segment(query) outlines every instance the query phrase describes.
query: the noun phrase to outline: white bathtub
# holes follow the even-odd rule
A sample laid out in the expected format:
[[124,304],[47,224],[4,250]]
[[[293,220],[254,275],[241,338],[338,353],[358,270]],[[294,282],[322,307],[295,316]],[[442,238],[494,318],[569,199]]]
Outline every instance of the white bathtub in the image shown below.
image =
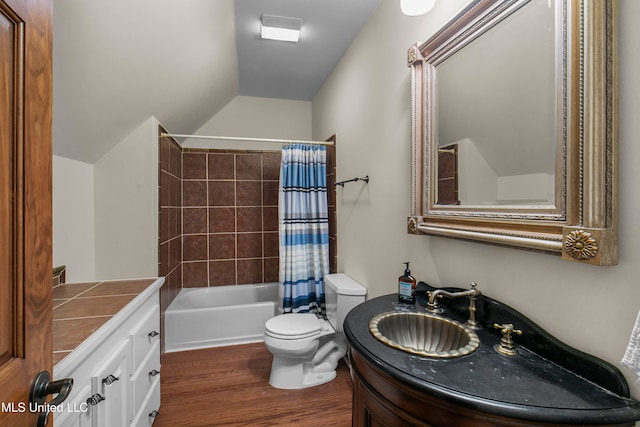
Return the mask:
[[278,283],[222,286],[203,288],[183,288],[165,312],[165,340],[166,352],[173,352],[221,346],[258,342],[263,340],[264,326],[266,321],[278,314]]

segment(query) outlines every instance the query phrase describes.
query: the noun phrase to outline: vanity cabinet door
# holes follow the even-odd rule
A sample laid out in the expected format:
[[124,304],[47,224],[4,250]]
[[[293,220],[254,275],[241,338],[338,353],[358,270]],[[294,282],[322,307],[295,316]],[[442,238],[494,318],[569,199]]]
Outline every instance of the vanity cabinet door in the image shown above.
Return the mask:
[[396,407],[379,395],[373,390],[356,375],[352,375],[353,383],[353,402],[352,425],[359,427],[403,427],[407,426],[426,427],[431,427],[434,425],[416,418],[400,408]]
[[137,369],[141,364],[155,343],[160,342],[160,311],[159,304],[155,304],[141,316],[132,330],[129,336],[132,343],[133,351],[133,370]]
[[130,376],[130,392],[129,399],[131,426],[143,425],[151,425],[157,415],[160,402],[159,390],[160,386],[160,321],[159,304],[155,304],[148,310],[141,310],[141,314],[131,332],[129,336],[132,346],[132,372]]
[[142,404],[140,410],[137,415],[131,423],[131,427],[151,427],[159,413],[158,411],[160,407],[160,378],[156,376],[153,381],[149,392]]
[[93,424],[92,420],[95,409],[86,402],[92,395],[90,386],[86,384],[77,392],[76,397],[63,404],[67,410],[56,415],[55,420],[55,427],[91,427]]
[[152,349],[147,355],[135,372],[131,375],[132,393],[130,400],[133,406],[134,412],[133,416],[138,415],[139,410],[143,407],[143,403],[156,381],[160,376],[160,353],[159,349],[160,343],[156,342]]
[[130,357],[130,344],[128,339],[120,342],[102,366],[96,370],[91,379],[92,399],[94,411],[94,426],[105,427],[122,426],[126,426],[129,421],[128,401],[130,398],[128,391],[128,378],[129,374],[128,369]]

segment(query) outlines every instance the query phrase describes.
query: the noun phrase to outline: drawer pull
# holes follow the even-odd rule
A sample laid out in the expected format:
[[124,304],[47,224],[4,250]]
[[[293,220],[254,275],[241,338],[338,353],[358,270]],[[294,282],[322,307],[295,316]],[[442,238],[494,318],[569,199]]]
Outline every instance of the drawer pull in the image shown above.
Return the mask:
[[152,338],[157,336],[160,334],[156,331],[153,331],[149,333],[148,336]]
[[98,393],[97,393],[93,395],[86,400],[86,403],[92,406],[94,406],[105,400],[106,400],[106,398]]
[[153,370],[149,372],[149,376],[152,377],[156,376],[156,375],[160,374],[160,372],[154,369]]
[[149,417],[155,419],[159,414],[160,413],[156,410],[154,410],[149,413]]
[[102,378],[102,383],[108,385],[110,385],[115,382],[119,380],[119,378],[114,376],[114,375],[109,374],[111,375],[109,375],[103,379]]

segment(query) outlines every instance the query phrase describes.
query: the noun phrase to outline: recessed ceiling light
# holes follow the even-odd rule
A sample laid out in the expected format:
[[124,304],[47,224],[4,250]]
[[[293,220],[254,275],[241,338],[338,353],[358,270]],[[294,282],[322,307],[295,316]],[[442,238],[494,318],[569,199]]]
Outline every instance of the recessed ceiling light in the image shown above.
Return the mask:
[[298,42],[301,30],[302,20],[297,18],[292,18],[269,15],[262,15],[261,20],[261,37],[264,39],[276,40],[294,42]]

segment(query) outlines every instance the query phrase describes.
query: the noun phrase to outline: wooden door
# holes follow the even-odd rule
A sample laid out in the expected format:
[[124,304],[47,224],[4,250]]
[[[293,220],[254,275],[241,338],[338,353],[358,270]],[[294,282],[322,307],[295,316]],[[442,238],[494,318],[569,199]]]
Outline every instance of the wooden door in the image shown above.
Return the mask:
[[31,411],[29,403],[29,392],[36,373],[45,370],[52,371],[52,333],[51,188],[51,150],[52,128],[51,116],[52,46],[52,0],[0,0],[0,405],[0,426],[35,426],[38,414]]

